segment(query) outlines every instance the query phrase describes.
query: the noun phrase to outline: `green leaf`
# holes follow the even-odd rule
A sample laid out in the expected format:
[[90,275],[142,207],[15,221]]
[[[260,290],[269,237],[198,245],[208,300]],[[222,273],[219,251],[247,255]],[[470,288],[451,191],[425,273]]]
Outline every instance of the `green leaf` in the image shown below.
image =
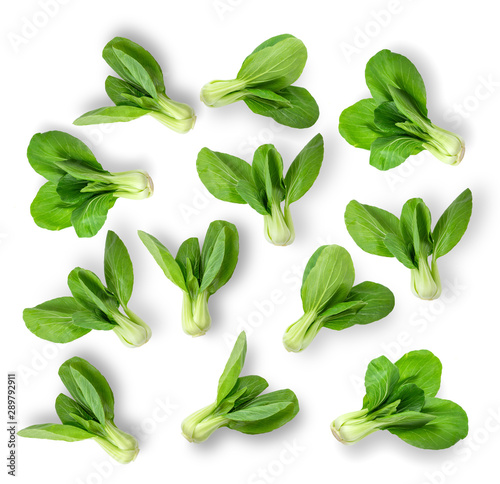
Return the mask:
[[89,311],[94,312],[96,308],[103,312],[110,317],[117,311],[119,303],[114,294],[104,287],[98,276],[88,270],[77,267],[71,271],[68,277],[68,286],[73,296],[80,305],[85,309]]
[[378,128],[383,131],[385,136],[390,135],[402,135],[407,134],[405,130],[398,126],[398,123],[404,123],[408,120],[401,113],[394,102],[384,102],[376,107],[374,111],[374,122],[377,127]]
[[319,173],[322,163],[324,155],[324,143],[322,135],[318,134],[303,148],[292,163],[285,176],[286,198],[288,205],[298,200],[311,188]]
[[204,148],[199,152],[196,164],[198,173],[201,180],[210,193],[220,200],[236,203],[245,204],[245,200],[241,197],[236,189],[237,185],[240,180],[252,181],[251,169],[250,165],[242,159],[223,153],[211,151],[209,148]]
[[276,108],[291,107],[291,103],[287,99],[273,91],[265,89],[251,88],[244,91],[248,96],[252,97],[267,103],[271,106]]
[[117,74],[125,80],[129,82],[137,88],[155,98],[158,96],[157,92],[164,92],[165,89],[161,67],[150,53],[138,44],[122,37],[114,37],[105,47],[102,54],[104,59]]
[[127,93],[123,93],[122,96],[126,99],[133,105],[141,108],[148,111],[148,114],[151,114],[151,110],[152,111],[162,112],[162,108],[159,101],[147,96],[140,96],[138,97]]
[[169,280],[170,280],[177,286],[183,290],[187,291],[185,280],[181,269],[175,259],[164,245],[151,235],[139,230],[138,234],[141,240]]
[[313,254],[310,258],[306,265],[303,275],[302,282],[302,286],[303,286],[311,271],[315,266],[319,257],[324,250],[329,246],[325,245],[324,246],[320,246]]
[[[389,85],[388,88],[397,109],[401,114],[420,128],[424,129],[429,122],[430,125],[430,120],[419,109],[414,99],[405,91]],[[398,121],[398,123],[402,123],[406,121],[403,119]]]
[[414,239],[414,231],[416,212],[416,207],[420,204],[424,204],[424,208],[428,212],[426,216],[430,222],[431,215],[429,210],[421,198],[412,198],[406,202],[403,206],[401,211],[400,222],[401,234],[404,241],[408,245],[413,247]]
[[125,245],[115,232],[108,231],[106,239],[104,258],[104,271],[106,284],[108,288],[118,299],[124,308],[129,301],[132,293],[134,280],[133,267],[128,250]]
[[[205,291],[214,280],[220,272],[225,254],[226,242],[226,237],[225,230],[223,227],[219,232],[217,238],[214,243],[211,239],[212,245],[205,251],[206,244],[204,243],[202,257],[203,271],[202,279],[200,287],[200,291]],[[209,252],[209,256],[205,255]]]
[[82,141],[66,133],[59,131],[50,131],[48,132],[35,134],[32,138],[29,145],[27,153],[28,159],[30,164],[34,170],[48,180],[56,184],[59,180],[66,172],[55,163],[67,160],[78,160],[86,163],[97,169],[102,169],[101,165],[99,164],[90,150]]
[[91,197],[92,194],[83,192],[88,183],[86,180],[80,180],[68,174],[66,174],[60,178],[57,184],[56,189],[57,194],[62,202],[76,205],[82,203]]
[[281,156],[276,149],[273,147],[267,151],[264,169],[264,182],[266,194],[269,203],[280,202],[285,198],[285,189],[283,175],[283,161]]
[[413,244],[417,257],[426,257],[432,253],[433,245],[431,231],[431,214],[424,202],[421,202],[416,205],[413,230]]
[[102,169],[98,169],[84,162],[72,160],[57,161],[54,163],[75,179],[87,181],[96,181],[108,183],[110,173]]
[[429,139],[429,135],[419,127],[414,124],[410,121],[407,121],[403,122],[397,123],[397,127],[402,129],[405,133],[417,138],[419,138],[423,140],[427,140]]
[[43,339],[57,343],[67,343],[83,336],[91,330],[74,325],[72,317],[75,312],[82,310],[82,306],[72,297],[61,297],[43,303],[33,308],[28,308],[23,311],[23,318],[28,329],[37,336]]
[[259,376],[255,375],[247,375],[249,376],[239,377],[235,385],[232,390],[230,395],[237,394],[244,388],[244,392],[235,400],[235,407],[243,406],[248,402],[252,400],[263,392],[268,386],[268,382],[263,378]]
[[75,209],[71,215],[71,222],[79,238],[80,237],[92,237],[97,234],[104,224],[106,220],[108,211],[112,208],[116,201],[116,197],[114,197],[113,193],[106,193],[102,194],[99,194],[89,199]]
[[432,397],[427,397],[422,412],[430,415],[435,418],[423,427],[412,429],[387,429],[392,433],[411,445],[419,448],[436,450],[448,448],[467,436],[468,432],[468,420],[467,415],[463,409],[455,403],[450,401]]
[[413,137],[402,135],[380,137],[371,144],[370,164],[380,170],[385,171],[398,166],[406,160],[409,156],[419,154],[423,149],[423,141]]
[[427,397],[434,397],[440,388],[442,367],[440,360],[428,350],[419,350],[417,351],[412,351],[406,354],[395,363],[399,370],[400,376],[400,384],[413,383],[422,389]]
[[54,424],[42,424],[38,425],[33,425],[19,431],[18,435],[22,437],[64,441],[69,442],[74,442],[88,439],[94,437],[94,435],[82,429],[72,425]]
[[135,106],[121,105],[117,106],[112,106],[95,109],[88,112],[76,119],[73,123],[75,125],[80,126],[119,122],[127,122],[138,118],[148,114],[149,111]]
[[414,255],[413,244],[406,244],[400,236],[395,234],[390,233],[385,236],[384,240],[384,244],[391,254],[400,262],[406,267],[410,269],[417,269],[418,267],[414,260]]
[[39,190],[30,207],[30,212],[35,222],[39,227],[51,230],[60,230],[71,226],[71,216],[77,205],[72,203],[62,201],[57,191],[57,186],[51,182],[46,182]]
[[64,394],[60,393],[56,399],[55,406],[56,412],[58,416],[63,424],[72,425],[78,424],[78,422],[75,418],[75,416],[79,417],[85,420],[92,420],[93,418],[82,406]]
[[365,73],[366,83],[373,97],[378,104],[387,101],[392,101],[393,99],[388,86],[393,86],[406,92],[414,99],[421,112],[427,116],[426,99],[426,92],[423,80],[415,66],[405,57],[399,54],[394,53],[386,49],[379,52],[370,59],[367,64]]
[[236,190],[241,198],[252,208],[262,215],[268,215],[270,214],[267,208],[267,199],[264,191],[259,190],[254,183],[246,180],[240,180],[236,186]]
[[347,303],[362,303],[357,311],[353,314],[346,313],[345,315],[341,313],[330,322],[325,324],[325,327],[336,330],[341,330],[356,324],[368,324],[379,320],[387,316],[393,310],[395,302],[393,293],[386,287],[380,284],[366,281],[353,287],[349,293],[345,301]]
[[104,432],[101,424],[94,420],[87,420],[83,418],[78,415],[73,415],[74,420],[79,426],[85,430],[90,433],[98,436],[102,436]]
[[220,405],[217,406],[215,413],[217,416],[221,416],[230,412],[235,409],[236,402],[240,397],[244,395],[245,391],[245,388],[241,388],[236,392],[234,391],[222,401]]
[[276,429],[284,425],[294,418],[300,409],[296,395],[290,390],[285,389],[269,393],[255,398],[242,408],[228,414],[226,416],[230,421],[227,427],[248,434],[257,434],[266,433]]
[[201,280],[201,256],[199,240],[193,237],[188,239],[181,244],[177,253],[175,260],[182,271],[185,280],[187,280],[188,272],[188,265],[189,263],[191,273],[197,280]]
[[386,429],[393,433],[392,430],[399,429],[411,429],[420,428],[433,421],[434,417],[426,413],[411,411],[402,412],[382,417],[376,420],[380,427],[380,429]]
[[258,99],[248,98],[242,99],[245,103],[254,113],[274,119],[277,123],[294,128],[301,129],[309,128],[315,124],[319,117],[319,108],[313,96],[304,88],[296,86],[290,86],[279,91],[278,94],[283,98],[290,103],[290,107],[277,108],[268,104],[268,103]]
[[267,89],[275,91],[288,87],[299,78],[305,66],[307,59],[307,51],[302,41],[292,36],[284,38],[280,36],[279,38],[260,46],[244,60],[242,66],[237,75],[237,79],[245,80],[247,87],[258,87],[262,89]]
[[342,137],[350,144],[355,147],[370,150],[372,144],[378,137],[385,135],[380,128],[374,122],[375,111],[377,104],[372,98],[361,100],[346,109],[341,113],[339,121],[339,131]]
[[[251,169],[251,173],[253,182],[257,189],[265,191],[265,184],[269,153],[271,151],[277,152],[276,148],[271,144],[265,144],[260,146],[255,150],[252,162]],[[281,175],[283,171],[282,164],[281,167]]]
[[383,403],[384,403],[396,386],[399,379],[399,372],[397,367],[384,356],[380,356],[369,363],[365,376],[365,380],[366,394],[363,399],[363,408],[370,411],[375,409]]
[[271,47],[280,42],[286,39],[291,39],[296,38],[292,35],[290,34],[282,34],[275,36],[268,39],[257,46],[247,58],[251,55],[266,48]]
[[345,222],[347,230],[357,245],[363,250],[372,254],[387,257],[392,257],[394,256],[387,248],[384,242],[387,234],[391,234],[399,235],[400,231],[398,218],[389,212],[373,206],[361,204],[353,199],[346,207],[345,216]]
[[116,323],[109,320],[104,313],[98,310],[93,311],[87,310],[83,310],[74,313],[72,317],[72,323],[82,328],[86,328],[90,330],[111,330],[116,327]]
[[246,336],[245,332],[241,332],[238,337],[222,374],[219,380],[217,392],[217,406],[229,395],[236,384],[244,364],[247,348]]
[[354,284],[354,269],[352,260],[349,254],[344,248],[337,245],[329,245],[322,250],[316,260],[315,264],[310,270],[302,285],[301,292],[303,307],[305,313],[312,311],[318,312],[328,305],[331,306],[339,302],[343,302]]
[[413,411],[420,412],[425,402],[425,394],[423,390],[413,383],[409,383],[401,384],[401,378],[397,386],[391,394],[386,403],[389,404],[398,401],[397,412],[399,413],[407,411]]
[[59,375],[62,381],[72,396],[87,412],[96,417],[99,422],[104,425],[107,419],[111,421],[114,417],[114,399],[112,391],[103,375],[93,366],[84,359],[77,357],[73,357],[62,364],[59,370]]
[[140,97],[144,95],[142,92],[135,88],[129,83],[118,78],[111,76],[107,76],[105,83],[105,88],[106,92],[112,101],[117,105],[133,106],[137,105],[128,98],[123,95],[131,95],[135,97]]
[[470,189],[466,189],[454,200],[441,216],[436,225],[432,234],[434,242],[434,259],[441,257],[454,248],[461,239],[467,228],[472,212],[472,194]]
[[[319,316],[321,319],[324,326],[330,329],[339,330],[347,328],[351,326],[350,321],[353,316],[363,307],[365,303],[358,301],[345,302],[337,303],[321,312]],[[339,324],[335,323],[339,320]]]
[[[218,219],[210,224],[205,237],[201,254],[201,273],[202,279],[201,290],[207,290],[209,294],[213,294],[228,282],[234,272],[238,260],[239,248],[239,238],[237,230],[233,224]],[[223,258],[219,264],[221,254]],[[221,234],[224,234],[222,238]]]
[[193,266],[194,262],[192,263],[190,259],[186,259],[186,274],[185,278],[186,284],[189,294],[192,299],[196,299],[199,294],[200,290],[200,282],[199,275],[195,276]]

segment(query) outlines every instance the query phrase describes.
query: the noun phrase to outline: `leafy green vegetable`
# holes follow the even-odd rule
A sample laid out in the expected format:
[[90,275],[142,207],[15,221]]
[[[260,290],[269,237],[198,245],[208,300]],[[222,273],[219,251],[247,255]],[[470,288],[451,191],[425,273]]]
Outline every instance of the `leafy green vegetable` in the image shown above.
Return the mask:
[[[319,173],[324,156],[324,144],[322,136],[318,133],[299,153],[284,176],[282,158],[274,146],[270,144],[261,145],[255,152],[252,165],[237,157],[203,148],[198,154],[197,169],[201,180],[212,195],[221,200],[235,203],[248,204],[260,214],[264,216],[264,232],[267,240],[273,244],[282,246],[291,244],[296,238],[289,205],[298,200],[311,188]],[[284,200],[284,212],[280,206]]]
[[155,260],[169,279],[183,291],[182,325],[184,332],[192,336],[200,336],[205,334],[211,326],[211,320],[208,308],[208,298],[228,282],[234,271],[238,259],[239,247],[239,241],[237,229],[233,224],[225,221],[217,220],[210,224],[206,234],[204,243],[201,252],[198,238],[190,238],[182,243],[175,258],[171,254],[167,248],[156,238],[142,231],[138,232],[140,238]]
[[27,153],[29,162],[35,171],[49,181],[41,187],[31,205],[31,215],[38,226],[50,230],[59,230],[72,226],[79,237],[93,237],[105,223],[108,210],[113,207],[118,197],[138,200],[150,197],[153,193],[153,183],[147,172],[138,170],[116,173],[111,173],[103,169],[87,146],[78,139],[66,133],[58,131],[35,134],[32,138]]
[[465,147],[463,139],[458,135],[438,127],[431,122],[427,114],[425,85],[415,66],[405,57],[387,50],[382,50],[372,57],[367,64],[365,73],[366,83],[372,95],[371,99],[363,99],[343,111],[340,117],[339,130],[344,139],[353,146],[370,150],[370,164],[380,170],[387,170],[402,164],[409,156],[417,154],[426,149],[441,161],[450,165],[459,165],[464,155]]
[[201,89],[201,99],[208,107],[219,107],[243,100],[254,113],[273,118],[277,123],[296,128],[307,128],[315,124],[319,116],[319,109],[315,100],[306,89],[292,85],[300,76],[305,66],[307,58],[307,51],[302,41],[289,34],[283,34],[269,39],[260,45],[245,59],[239,72],[234,80],[216,80],[208,83]]
[[334,330],[341,330],[357,324],[368,324],[383,318],[391,312],[394,306],[394,297],[391,291],[383,285],[371,282],[364,282],[353,287],[355,275],[352,260],[348,252],[344,248],[337,245],[331,245],[318,248],[309,261],[304,272],[301,292],[304,314],[300,319],[286,329],[283,339],[284,346],[288,351],[299,352],[305,349],[316,336],[322,327]]
[[135,438],[116,427],[114,423],[114,397],[112,391],[103,375],[87,361],[78,357],[73,357],[62,364],[59,370],[59,375],[73,399],[61,393],[56,399],[55,407],[62,424],[43,424],[30,426],[19,431],[18,435],[24,437],[73,442],[90,439],[94,439],[111,456],[120,463],[128,463],[134,460],[139,451],[138,444]]
[[338,417],[331,425],[332,434],[341,442],[348,445],[355,443],[377,430],[387,430],[411,445],[419,448],[436,450],[448,448],[467,436],[468,432],[468,418],[464,410],[456,403],[435,397],[440,386],[442,366],[438,358],[426,349],[407,353],[393,365],[384,355],[370,362],[365,377],[366,396],[364,396],[362,409]]
[[74,121],[74,125],[87,125],[118,122],[126,122],[149,114],[169,128],[179,133],[185,133],[191,130],[194,126],[196,119],[193,109],[188,105],[174,101],[166,95],[162,71],[159,65],[152,55],[142,47],[128,39],[121,37],[115,37],[105,47],[102,54],[104,59],[108,64],[122,79],[108,75],[105,84],[106,92],[116,106],[99,108],[86,113]]
[[280,390],[260,395],[269,385],[264,378],[253,375],[239,377],[244,364],[247,348],[246,335],[243,331],[238,337],[222,375],[219,380],[216,401],[187,417],[182,423],[182,432],[185,438],[191,442],[199,443],[204,441],[216,430],[221,427],[226,427],[247,434],[258,434],[270,432],[282,426],[294,418],[300,409],[297,398],[291,390]]
[[[345,221],[348,232],[359,247],[369,253],[386,257],[394,257],[406,267],[411,269],[411,285],[413,293],[421,299],[430,300],[438,298],[441,293],[441,283],[436,260],[451,251],[460,240],[466,231],[472,212],[472,195],[470,190],[466,189],[449,206],[438,221],[433,231],[431,229],[431,213],[421,198],[409,199],[403,206],[400,219],[385,210],[362,204],[354,200],[346,206]],[[428,258],[432,254],[431,264],[429,267]]]
[[[106,240],[104,263],[105,278],[107,287],[105,287],[93,272],[77,267],[68,275],[68,285],[73,297],[61,297],[43,303],[33,308],[24,309],[23,318],[28,329],[40,338],[57,343],[67,343],[83,336],[92,330],[113,330],[124,344],[131,347],[137,347],[147,342],[151,335],[151,329],[127,307],[131,297],[134,279],[132,263],[128,251],[119,237],[113,232],[109,230]],[[119,306],[123,308],[124,314],[119,310]]]

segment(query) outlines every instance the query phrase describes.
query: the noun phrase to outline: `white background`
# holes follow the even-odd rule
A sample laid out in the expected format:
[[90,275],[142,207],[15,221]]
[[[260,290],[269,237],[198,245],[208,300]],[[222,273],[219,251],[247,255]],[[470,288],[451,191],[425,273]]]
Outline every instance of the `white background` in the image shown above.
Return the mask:
[[[26,439],[18,439],[18,482],[87,483],[177,482],[257,483],[350,482],[429,484],[482,482],[496,480],[500,432],[498,293],[499,196],[498,123],[500,81],[497,2],[368,0],[348,2],[278,0],[164,1],[47,1],[51,15],[43,14],[42,0],[8,1],[1,16],[2,48],[2,177],[0,231],[3,379],[9,370],[17,373],[19,427],[57,420],[53,402],[63,388],[56,371],[65,360],[78,354],[97,366],[111,384],[116,398],[116,424],[139,438],[141,450],[134,464],[115,465],[95,442],[68,443]],[[425,152],[386,174],[368,166],[368,152],[350,147],[337,132],[339,112],[368,94],[363,77],[367,60],[384,47],[406,55],[414,62],[426,82],[430,116],[436,124],[462,134],[468,149],[460,167],[447,167]],[[469,413],[469,438],[444,452],[415,449],[387,432],[377,432],[351,448],[339,444],[330,433],[329,423],[340,414],[360,408],[363,393],[362,380],[368,361],[384,353],[393,361],[412,349],[431,349],[443,361],[443,382],[438,396],[456,401]],[[53,129],[65,130],[86,142],[109,171],[146,169],[155,181],[155,196],[145,201],[118,200],[100,234],[91,239],[78,239],[72,228],[56,233],[35,226],[28,208],[43,180],[29,166],[25,154],[31,135]],[[408,198],[422,196],[436,220],[453,199],[468,186],[474,194],[474,209],[470,226],[460,244],[439,262],[444,289],[443,298],[430,304],[411,295],[408,270],[396,261],[366,254],[350,239],[343,222],[344,207],[353,198],[397,213]],[[325,158],[319,178],[309,193],[292,207],[297,237],[292,247],[275,247],[264,241],[262,217],[247,206],[224,203],[206,194],[195,170],[196,154],[205,146],[250,160],[254,148],[266,142],[274,143],[288,166],[302,147],[319,131],[325,136]],[[114,334],[95,331],[74,342],[59,346],[37,338],[24,327],[22,309],[67,294],[66,276],[77,264],[103,276],[103,250],[107,229],[115,230],[128,246],[135,268],[135,286],[130,307],[152,326],[152,341],[138,349],[125,348]],[[280,341],[285,328],[301,315],[300,279],[305,262],[320,244],[337,243],[351,251],[358,281],[371,280],[387,285],[396,294],[396,308],[386,320],[336,333],[323,329],[308,349],[300,354],[287,354]],[[197,98],[201,86],[212,79],[233,78],[247,54],[267,38],[287,31],[305,42],[310,57],[298,84],[310,89],[322,111],[316,126],[303,131],[281,126],[250,112],[243,103],[217,109],[206,108]],[[173,252],[189,236],[203,237],[210,221],[221,218],[236,223],[240,234],[240,259],[232,280],[209,301],[214,325],[206,336],[193,340],[181,332],[181,291],[166,279],[135,233],[139,228],[157,235]],[[128,37],[147,48],[162,66],[169,96],[194,106],[199,118],[193,132],[180,136],[149,117],[123,124],[77,128],[70,123],[87,110],[111,104],[104,92],[104,77],[112,73],[100,56],[104,44],[116,35]],[[250,436],[222,428],[200,446],[188,443],[179,433],[182,418],[214,400],[217,382],[239,330],[247,329],[248,353],[244,374],[260,374],[270,382],[270,391],[289,387],[297,393],[302,409],[294,421],[268,435]],[[2,463],[7,455],[7,433],[0,434]],[[0,414],[7,421],[4,402]]]

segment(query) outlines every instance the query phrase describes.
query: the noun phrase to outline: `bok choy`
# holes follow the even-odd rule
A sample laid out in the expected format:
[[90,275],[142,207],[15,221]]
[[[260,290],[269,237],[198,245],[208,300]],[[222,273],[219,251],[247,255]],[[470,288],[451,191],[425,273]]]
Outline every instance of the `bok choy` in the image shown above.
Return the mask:
[[170,280],[183,291],[182,316],[182,327],[185,333],[192,336],[200,336],[205,334],[211,326],[211,319],[208,307],[208,298],[228,282],[234,271],[238,259],[239,247],[239,239],[236,227],[228,222],[219,220],[213,222],[209,225],[201,251],[198,238],[189,238],[181,244],[175,258],[159,240],[143,231],[139,231],[140,238],[166,276]]
[[207,83],[201,90],[201,99],[208,107],[221,107],[242,100],[254,113],[272,118],[278,123],[295,128],[307,128],[315,124],[319,116],[319,109],[315,100],[306,89],[292,85],[301,75],[307,61],[307,50],[302,41],[289,34],[283,34],[271,38],[259,45],[250,55],[246,57],[235,79],[231,80],[217,80]]
[[211,434],[219,428],[224,427],[247,434],[260,434],[269,432],[283,426],[295,417],[299,410],[299,405],[296,395],[290,390],[280,390],[260,395],[269,386],[265,379],[257,375],[239,376],[244,364],[247,348],[246,335],[243,331],[238,337],[218,383],[217,394],[215,402],[190,415],[182,423],[182,432],[185,438],[191,442],[200,443],[209,438]]

